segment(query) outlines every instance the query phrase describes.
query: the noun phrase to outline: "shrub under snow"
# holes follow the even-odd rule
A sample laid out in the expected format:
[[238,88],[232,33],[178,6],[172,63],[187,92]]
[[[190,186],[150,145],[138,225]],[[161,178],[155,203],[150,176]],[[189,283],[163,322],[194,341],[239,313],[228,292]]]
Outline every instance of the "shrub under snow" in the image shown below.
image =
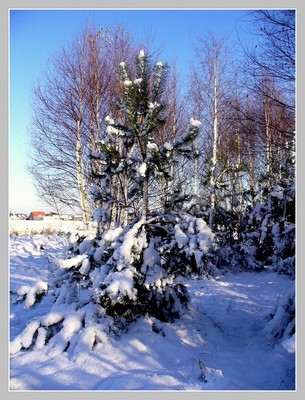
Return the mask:
[[70,258],[63,260],[57,260],[57,267],[52,282],[48,282],[48,288],[42,283],[33,288],[21,288],[20,292],[25,298],[27,308],[33,304],[35,295],[47,290],[54,303],[50,312],[30,322],[22,333],[15,338],[11,345],[11,352],[15,353],[22,349],[41,348],[47,345],[51,356],[67,351],[76,356],[80,353],[80,347],[91,351],[97,343],[103,342],[110,332],[119,332],[140,316],[147,315],[157,318],[162,321],[171,321],[180,316],[188,303],[188,293],[180,278],[203,275],[210,276],[218,272],[209,260],[210,256],[209,252],[213,244],[213,233],[203,220],[187,215],[176,217],[161,215],[147,220],[143,218],[128,227],[108,230],[95,238],[81,238],[75,243],[70,245]]
[[291,337],[295,334],[295,287],[294,282],[288,291],[281,296],[275,311],[270,317],[270,319],[265,328],[265,332],[268,337],[277,339],[281,339],[286,340]]

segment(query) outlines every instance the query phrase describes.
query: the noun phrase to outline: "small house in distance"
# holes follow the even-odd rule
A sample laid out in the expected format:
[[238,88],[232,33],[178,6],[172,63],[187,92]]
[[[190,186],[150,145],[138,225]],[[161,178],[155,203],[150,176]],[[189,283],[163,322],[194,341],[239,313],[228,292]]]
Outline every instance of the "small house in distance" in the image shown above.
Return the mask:
[[26,220],[27,216],[26,214],[22,213],[16,213],[10,212],[9,218],[11,219],[18,220]]
[[30,220],[43,220],[45,216],[46,218],[46,213],[42,211],[32,211],[27,219]]

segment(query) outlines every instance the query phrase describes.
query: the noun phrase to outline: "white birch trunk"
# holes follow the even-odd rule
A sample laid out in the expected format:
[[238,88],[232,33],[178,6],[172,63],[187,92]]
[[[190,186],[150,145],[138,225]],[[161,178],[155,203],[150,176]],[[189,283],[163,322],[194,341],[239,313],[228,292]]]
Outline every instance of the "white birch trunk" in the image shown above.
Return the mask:
[[76,150],[76,168],[78,188],[79,190],[81,208],[83,217],[83,221],[86,227],[87,228],[88,228],[89,222],[89,214],[88,210],[87,195],[84,181],[83,170],[84,172],[83,163],[82,149],[81,140],[81,123],[78,119],[77,123],[77,127]]
[[123,226],[127,226],[128,224],[128,188],[129,180],[127,172],[124,174],[123,183],[124,187],[123,185],[124,206],[122,210],[122,218]]
[[265,95],[264,100],[264,104],[265,124],[266,144],[266,172],[267,176],[270,176],[271,168],[272,157],[271,154],[271,145],[270,124],[270,111],[269,100],[268,100]]
[[215,59],[214,64],[214,98],[213,121],[213,148],[212,155],[210,185],[211,191],[210,204],[209,227],[213,229],[214,220],[214,216],[216,203],[216,193],[215,188],[216,184],[215,177],[215,171],[217,160],[217,152],[218,130],[218,79],[217,66],[217,62]]
[[196,201],[196,205],[197,204],[198,192],[198,175],[199,169],[197,153],[198,155],[198,138],[196,138],[195,141],[195,148],[196,156],[194,159],[194,193]]

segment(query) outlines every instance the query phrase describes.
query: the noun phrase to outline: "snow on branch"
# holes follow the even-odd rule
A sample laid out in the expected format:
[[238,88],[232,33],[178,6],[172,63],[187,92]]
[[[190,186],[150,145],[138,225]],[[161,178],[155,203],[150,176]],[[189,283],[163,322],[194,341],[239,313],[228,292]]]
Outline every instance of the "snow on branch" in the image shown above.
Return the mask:
[[194,127],[199,128],[201,126],[201,122],[198,120],[191,118],[190,119],[190,125]]
[[20,287],[17,291],[17,293],[20,297],[25,299],[25,303],[24,305],[27,309],[31,307],[38,302],[41,297],[47,293],[48,289],[48,284],[45,282],[37,282],[34,286],[30,287],[25,285]]

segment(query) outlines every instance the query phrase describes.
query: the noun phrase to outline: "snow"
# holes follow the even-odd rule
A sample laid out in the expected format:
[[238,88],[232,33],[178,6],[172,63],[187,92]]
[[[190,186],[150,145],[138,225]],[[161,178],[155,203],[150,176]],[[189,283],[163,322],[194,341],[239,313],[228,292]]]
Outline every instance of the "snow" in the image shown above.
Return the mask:
[[59,322],[64,319],[64,315],[62,313],[56,312],[53,312],[55,311],[49,313],[43,318],[42,322],[44,326],[50,326],[55,324]]
[[189,239],[185,233],[183,232],[178,224],[176,224],[175,227],[175,238],[178,245],[178,248],[181,249],[188,243]]
[[[22,234],[51,233],[55,232],[60,233],[79,233],[83,228],[84,223],[80,221],[42,220],[14,220],[10,219],[9,223],[10,233],[15,235]],[[90,229],[94,228],[95,222],[90,222]]]
[[105,123],[108,125],[113,125],[114,123],[114,121],[108,114],[105,118]]
[[110,135],[117,135],[119,134],[119,130],[110,125],[108,125],[106,129],[106,132]]
[[23,296],[27,294],[31,288],[31,287],[27,285],[25,285],[21,286],[17,291],[17,294],[21,296]]
[[[43,298],[39,307],[24,308],[24,304],[12,301],[10,307],[11,354],[10,359],[10,391],[36,390],[137,391],[205,391],[295,390],[295,336],[275,339],[270,335],[274,327],[270,315],[275,313],[277,322],[286,299],[293,297],[292,281],[286,276],[266,270],[261,272],[229,273],[216,279],[184,280],[191,298],[190,306],[181,318],[171,323],[162,323],[154,318],[142,317],[130,325],[129,330],[118,336],[112,334],[106,335],[103,329],[104,319],[98,324],[83,328],[84,308],[76,311],[64,303],[53,306],[50,295]],[[24,286],[20,293],[28,294],[28,287],[45,287],[38,282],[48,282],[57,272],[55,261],[62,259],[67,252],[68,240],[62,235],[22,235],[10,238],[10,283],[12,300],[19,287]],[[124,269],[119,275],[119,280],[113,278],[113,293],[129,291],[132,286]],[[63,329],[45,345],[47,327],[63,320]],[[140,222],[134,232],[125,238],[125,255],[128,259],[128,250],[141,239],[135,236],[141,226]],[[152,266],[157,260],[152,241],[145,250],[145,265]],[[199,235],[203,228],[189,224],[189,235]],[[23,347],[30,348],[35,330],[39,336],[34,349],[18,351]],[[90,273],[101,274],[101,281],[109,274],[101,268]],[[95,313],[95,308],[90,303],[85,310]],[[67,341],[71,341],[68,351],[64,351]],[[180,232],[177,228],[177,236],[183,240]],[[47,250],[40,249],[42,243]]]
[[47,338],[47,330],[43,327],[39,327],[38,330],[38,335],[37,340],[35,344],[35,349],[42,349],[46,342]]
[[156,108],[160,106],[161,105],[157,102],[150,102],[148,103],[148,107],[150,110],[154,110]]
[[90,269],[90,262],[88,258],[85,258],[82,262],[82,264],[79,270],[79,272],[83,275],[85,275],[89,273]]
[[81,319],[82,315],[76,312],[71,315],[68,315],[65,319],[63,323],[63,329],[58,333],[50,339],[48,348],[47,353],[51,358],[55,357],[63,353],[64,349],[67,347],[67,343],[70,341],[74,334],[80,331],[82,327]]
[[115,241],[120,237],[123,232],[123,228],[122,227],[118,227],[116,228],[107,230],[103,235],[103,241],[111,243]]
[[201,126],[201,122],[198,120],[196,120],[192,118],[190,118],[190,122],[191,126],[199,128]]
[[134,289],[133,276],[133,272],[128,269],[122,271],[111,273],[108,275],[104,281],[104,283],[110,283],[106,290],[109,297],[113,300],[117,299],[120,297],[128,296],[131,300],[136,298],[136,289]]
[[282,344],[282,345],[287,352],[291,353],[295,353],[295,334],[290,337],[290,338],[283,341]]
[[145,53],[143,49],[139,52],[138,58],[141,59],[145,57]]
[[141,235],[137,238],[138,231],[142,226],[145,220],[141,219],[129,230],[126,233],[123,238],[123,241],[120,247],[117,248],[112,256],[113,260],[117,260],[116,267],[117,270],[120,271],[124,268],[130,266],[133,258],[132,249],[141,249],[146,246],[146,241],[141,239]]
[[143,261],[142,267],[143,271],[146,271],[148,267],[152,267],[156,264],[159,265],[160,263],[160,257],[159,253],[155,250],[154,246],[154,242],[152,239],[149,246],[144,250]]
[[21,337],[21,342],[23,346],[23,347],[27,348],[30,347],[32,340],[33,334],[38,327],[39,326],[39,322],[36,320],[32,320],[27,326],[27,328],[22,332]]
[[164,147],[166,151],[170,151],[173,150],[173,145],[171,143],[165,142],[164,146],[162,147]]
[[125,87],[129,87],[132,86],[132,81],[128,80],[124,80],[123,83],[123,84]]
[[[158,146],[156,145],[157,144],[149,141],[147,143],[147,149],[150,151],[158,151]],[[151,102],[150,104],[152,104]]]
[[273,317],[266,325],[264,329],[265,334],[270,338],[275,337],[283,336],[284,338],[287,334],[287,330],[291,329],[289,322],[295,322],[290,320],[289,309],[289,305],[293,306],[295,299],[295,288],[293,283],[287,290],[284,295],[279,298]]
[[47,283],[43,282],[39,282],[32,286],[26,294],[25,304],[25,308],[29,308],[34,305],[34,304],[36,300],[36,296],[46,292],[48,290],[48,286]]
[[87,255],[78,255],[69,259],[60,259],[56,260],[57,266],[60,268],[65,269],[69,269],[73,267],[76,267],[83,263],[83,261],[86,257],[87,259]]
[[[163,269],[160,266],[161,261],[159,253],[156,250],[154,246],[154,240],[152,239],[148,247],[144,251],[143,258],[143,262],[141,270],[146,276],[145,281],[145,285],[147,289],[150,287],[160,288],[161,286],[165,286],[166,280],[164,277],[165,274]],[[173,283],[171,282],[166,282],[169,283]]]
[[89,234],[82,242],[79,246],[79,250],[80,254],[83,254],[91,248],[92,244],[92,240],[93,240],[95,236],[94,234]]
[[141,164],[137,171],[139,176],[144,177],[146,176],[147,165],[146,162],[145,162],[141,163]]
[[136,85],[140,85],[143,81],[143,79],[142,78],[138,78],[136,79],[132,82]]

